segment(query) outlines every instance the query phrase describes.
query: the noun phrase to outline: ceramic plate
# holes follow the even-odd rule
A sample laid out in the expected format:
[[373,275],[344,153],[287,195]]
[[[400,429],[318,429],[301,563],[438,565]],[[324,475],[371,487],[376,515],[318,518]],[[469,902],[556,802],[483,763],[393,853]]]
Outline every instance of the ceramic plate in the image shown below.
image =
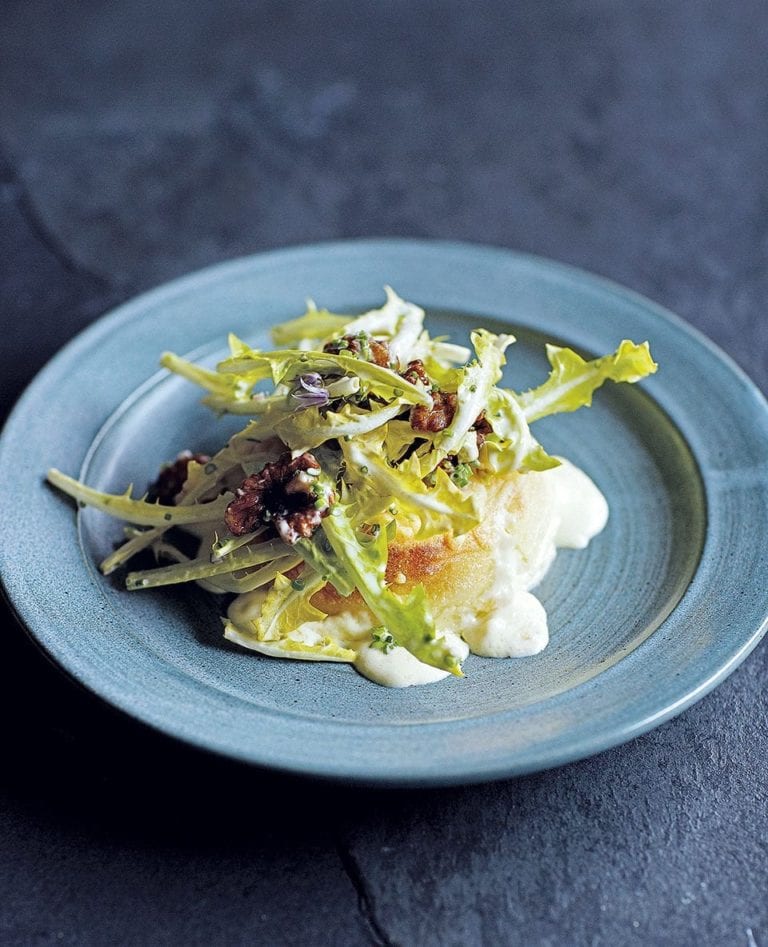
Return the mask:
[[[277,251],[216,266],[143,295],[97,322],[62,351],[31,385],[7,424],[0,451],[5,487],[0,505],[3,526],[1,564],[6,593],[30,633],[69,674],[115,706],[168,734],[243,761],[314,775],[392,784],[444,784],[478,781],[534,771],[587,756],[648,730],[703,696],[742,661],[764,633],[768,598],[765,539],[768,534],[768,408],[755,387],[720,351],[676,318],[635,294],[571,268],[497,249],[413,241],[357,241]],[[383,689],[361,677],[348,665],[274,661],[223,642],[216,602],[196,588],[128,593],[94,567],[120,537],[120,524],[90,509],[79,512],[42,482],[45,470],[53,465],[104,490],[121,491],[130,481],[143,487],[180,448],[216,449],[235,426],[208,415],[191,384],[155,371],[160,353],[168,348],[212,364],[221,356],[230,329],[257,346],[267,344],[269,325],[302,313],[306,296],[335,311],[357,312],[382,304],[384,283],[427,309],[431,331],[463,342],[474,326],[514,332],[519,341],[508,354],[507,382],[519,390],[545,378],[544,341],[572,346],[589,358],[613,350],[621,339],[650,340],[660,372],[637,386],[604,386],[591,409],[539,422],[534,430],[549,451],[566,455],[593,477],[610,501],[610,524],[585,552],[562,551],[539,591],[550,616],[551,644],[540,656],[494,661],[470,656],[464,677],[421,688]]]

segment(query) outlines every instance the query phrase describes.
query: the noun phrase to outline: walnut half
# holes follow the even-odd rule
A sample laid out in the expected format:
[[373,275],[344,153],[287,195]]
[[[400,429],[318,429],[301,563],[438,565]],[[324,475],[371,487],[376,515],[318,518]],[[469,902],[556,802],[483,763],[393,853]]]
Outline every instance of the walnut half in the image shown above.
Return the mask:
[[201,465],[205,465],[211,460],[210,456],[185,450],[179,453],[175,461],[162,467],[156,479],[150,486],[148,490],[148,500],[155,501],[165,505],[174,505],[176,496],[182,489],[187,479],[189,462],[194,461]]
[[319,482],[320,465],[312,454],[307,452],[293,459],[289,452],[285,452],[275,462],[266,464],[262,470],[246,478],[237,490],[225,513],[225,522],[233,535],[240,536],[252,531],[259,525],[272,522],[281,538],[291,546],[303,538],[310,538],[328,513],[335,498],[332,492]]

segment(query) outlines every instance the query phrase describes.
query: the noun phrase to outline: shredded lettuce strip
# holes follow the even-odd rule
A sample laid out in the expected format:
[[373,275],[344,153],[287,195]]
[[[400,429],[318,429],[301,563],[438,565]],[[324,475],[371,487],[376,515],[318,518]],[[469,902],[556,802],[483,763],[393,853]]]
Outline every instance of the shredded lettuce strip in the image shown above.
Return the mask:
[[300,580],[291,581],[283,574],[277,575],[262,604],[259,615],[245,626],[226,620],[224,634],[227,639],[246,647],[276,656],[285,656],[313,660],[354,661],[357,653],[352,649],[346,648],[331,635],[312,636],[317,640],[307,640],[307,636],[301,637],[296,634],[301,627],[309,623],[321,622],[328,616],[311,603],[311,596],[324,585],[324,580],[318,574],[305,569]]
[[306,660],[353,663],[357,654],[354,650],[345,648],[329,636],[323,636],[317,643],[309,643],[301,640],[291,633],[287,633],[284,637],[269,641],[262,641],[251,635],[243,633],[240,627],[228,620],[224,621],[224,638],[244,648],[272,657]]
[[247,348],[244,344],[238,354],[218,364],[218,372],[235,376],[242,382],[243,387],[270,378],[275,385],[290,381],[303,373],[316,372],[322,375],[332,373],[357,376],[367,387],[369,393],[386,398],[401,397],[408,403],[431,405],[431,397],[420,387],[407,382],[394,371],[345,353],[309,352],[301,350],[285,350],[266,352]]
[[294,547],[302,558],[305,564],[322,576],[324,581],[330,583],[341,596],[350,596],[355,590],[355,582],[353,577],[334,553],[323,531],[319,530],[311,539],[298,541]]
[[462,675],[460,664],[443,637],[437,635],[427,601],[424,586],[418,585],[406,596],[398,596],[385,585],[387,554],[387,541],[385,532],[381,531],[363,544],[356,536],[354,527],[344,510],[339,509],[341,515],[331,516],[323,520],[322,529],[338,559],[353,578],[358,591],[375,618],[389,630],[397,644],[401,645],[422,662],[458,676]]
[[236,400],[239,394],[243,399],[248,396],[246,392],[241,392],[239,380],[231,376],[225,376],[218,372],[207,369],[171,352],[164,352],[160,360],[160,366],[188,380],[214,395],[224,400]]
[[345,334],[345,327],[349,321],[349,317],[334,314],[326,310],[317,309],[310,300],[306,313],[299,318],[281,323],[272,329],[272,337],[275,344],[282,347],[289,347],[296,346],[305,341],[320,340]]
[[224,559],[214,562],[207,556],[184,563],[132,572],[126,578],[127,589],[147,588],[198,580],[270,563],[292,555],[292,549],[277,538],[236,551]]
[[406,465],[395,469],[380,459],[382,455],[381,445],[372,439],[367,443],[362,439],[342,443],[341,447],[346,463],[346,470],[355,498],[355,521],[361,523],[371,519],[392,506],[399,512],[415,518],[419,525],[416,533],[420,539],[451,531],[458,535],[469,531],[479,524],[479,514],[472,496],[464,493],[452,484],[444,470],[436,470],[434,486],[428,487],[418,475],[409,471]]
[[292,451],[302,452],[309,451],[332,439],[354,439],[382,427],[402,413],[409,406],[400,399],[396,399],[391,405],[365,410],[346,403],[339,412],[327,411],[324,415],[316,408],[309,408],[289,416],[275,425],[275,432]]
[[292,581],[282,574],[276,579],[273,586],[266,596],[259,615],[251,624],[253,634],[260,640],[272,641],[280,639],[306,622],[320,621],[326,617],[325,613],[311,604],[311,596],[324,585],[323,578],[316,573],[310,573],[309,578],[305,575],[309,570],[304,569],[302,581]]
[[547,381],[540,386],[515,396],[522,409],[528,424],[554,413],[571,412],[585,406],[591,406],[593,392],[606,381],[634,383],[647,376],[656,372],[658,367],[651,357],[648,343],[637,344],[624,339],[613,353],[588,361],[572,350],[548,344],[546,348],[547,357],[552,369]]
[[431,375],[435,376],[435,370],[451,364],[463,364],[470,357],[470,350],[465,347],[447,342],[442,338],[431,339],[423,327],[425,313],[422,308],[404,300],[391,287],[385,286],[386,301],[383,307],[355,316],[338,315],[317,307],[310,300],[306,314],[277,326],[271,331],[275,345],[286,347],[291,346],[305,350],[321,350],[324,343],[341,337],[365,333],[370,336],[382,337],[387,341],[392,362],[401,369],[411,360],[418,358],[431,363]]
[[149,526],[180,526],[200,523],[221,521],[233,494],[226,494],[208,503],[195,504],[190,506],[167,506],[149,502],[144,499],[131,499],[132,486],[129,486],[123,495],[115,495],[101,492],[85,485],[54,468],[50,468],[47,475],[49,482],[77,501],[80,506],[88,506],[136,525]]
[[471,333],[471,339],[477,358],[466,368],[459,370],[460,374],[457,391],[458,406],[450,425],[436,438],[435,447],[428,465],[429,469],[435,469],[440,462],[450,455],[455,453],[460,459],[477,460],[476,436],[470,431],[476,420],[487,408],[490,395],[497,381],[501,378],[502,368],[505,363],[505,349],[516,340],[510,335],[496,335],[481,329]]
[[385,290],[387,301],[382,309],[368,313],[354,320],[345,327],[345,334],[356,334],[362,331],[370,335],[383,334],[388,337],[390,358],[395,365],[404,368],[413,355],[414,348],[422,334],[423,324],[425,314],[423,309],[400,298],[390,287],[386,285]]
[[550,469],[559,465],[561,461],[550,456],[532,435],[523,411],[513,394],[496,388],[491,393],[488,400],[488,410],[487,415],[494,431],[486,440],[481,451],[481,465],[496,473],[525,472]]

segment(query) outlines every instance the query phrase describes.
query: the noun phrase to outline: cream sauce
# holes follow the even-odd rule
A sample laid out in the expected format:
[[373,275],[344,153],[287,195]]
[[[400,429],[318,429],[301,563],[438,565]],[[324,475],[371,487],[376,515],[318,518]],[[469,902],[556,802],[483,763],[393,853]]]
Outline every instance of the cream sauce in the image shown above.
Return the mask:
[[472,652],[481,656],[498,658],[521,657],[534,655],[545,648],[549,639],[546,611],[540,602],[532,593],[517,587],[505,596],[494,601],[492,606],[486,613],[476,613],[464,626],[462,633]]
[[535,523],[526,522],[526,528],[521,534],[518,521],[511,512],[500,525],[497,542],[496,566],[491,592],[478,606],[459,615],[451,614],[452,626],[460,630],[473,653],[488,657],[520,657],[534,655],[547,647],[549,635],[546,611],[540,602],[529,590],[540,582],[552,564],[558,547],[584,548],[591,539],[604,528],[608,517],[608,507],[605,498],[593,482],[583,471],[562,458],[560,467],[531,475],[539,478],[541,508]]
[[[393,687],[403,687],[436,682],[449,676],[449,672],[432,667],[420,661],[404,648],[395,647],[386,652],[366,644],[358,652],[355,664],[358,671],[366,677],[384,686]],[[449,647],[460,663],[465,660],[469,652],[468,645],[457,635],[446,632],[445,637]]]
[[585,548],[593,537],[603,530],[607,522],[609,511],[606,499],[591,479],[582,470],[563,459],[561,465],[543,473],[555,484],[555,494],[560,522],[555,539],[557,547],[577,549]]

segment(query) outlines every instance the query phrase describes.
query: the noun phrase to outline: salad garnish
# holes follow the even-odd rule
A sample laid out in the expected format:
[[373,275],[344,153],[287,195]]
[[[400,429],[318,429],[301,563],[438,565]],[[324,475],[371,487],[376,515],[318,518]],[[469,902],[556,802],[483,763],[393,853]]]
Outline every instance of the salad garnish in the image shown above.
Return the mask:
[[[561,464],[535,438],[529,426],[540,418],[590,405],[594,392],[607,381],[634,383],[657,370],[647,344],[622,340],[613,353],[589,360],[566,348],[547,345],[550,375],[540,386],[520,393],[500,386],[506,355],[515,338],[479,329],[471,333],[471,350],[427,334],[423,310],[387,288],[384,306],[358,316],[338,315],[310,304],[305,315],[273,328],[274,350],[261,350],[230,334],[229,355],[212,370],[166,352],[160,363],[205,390],[204,403],[216,412],[243,416],[244,427],[214,456],[183,452],[163,469],[146,494],[134,498],[132,487],[117,495],[100,492],[52,468],[47,479],[82,506],[91,506],[127,522],[125,543],[100,564],[106,575],[127,564],[140,552],[153,551],[156,565],[127,572],[126,587],[135,590],[195,581],[214,594],[257,594],[259,609],[244,621],[224,620],[225,636],[243,645],[283,656],[354,662],[359,650],[351,639],[331,631],[317,594],[324,591],[352,603],[370,624],[361,631],[369,645],[386,656],[399,647],[430,667],[461,676],[462,651],[434,618],[435,608],[422,583],[388,568],[390,547],[399,542],[421,543],[437,536],[457,538],[476,530],[484,516],[482,485],[499,478],[546,471]],[[190,556],[189,537],[197,550]]]

